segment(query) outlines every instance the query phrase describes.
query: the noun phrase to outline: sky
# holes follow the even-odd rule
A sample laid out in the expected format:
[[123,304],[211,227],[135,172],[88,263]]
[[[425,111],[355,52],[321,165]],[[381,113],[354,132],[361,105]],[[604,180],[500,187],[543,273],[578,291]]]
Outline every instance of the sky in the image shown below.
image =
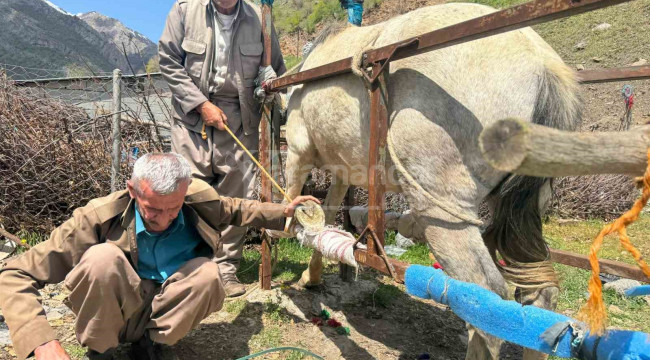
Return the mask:
[[146,36],[154,42],[157,43],[164,27],[167,15],[171,8],[175,0],[65,0],[49,0],[54,4],[71,14],[84,13],[92,11],[96,11],[105,15],[119,20],[128,27],[141,33]]

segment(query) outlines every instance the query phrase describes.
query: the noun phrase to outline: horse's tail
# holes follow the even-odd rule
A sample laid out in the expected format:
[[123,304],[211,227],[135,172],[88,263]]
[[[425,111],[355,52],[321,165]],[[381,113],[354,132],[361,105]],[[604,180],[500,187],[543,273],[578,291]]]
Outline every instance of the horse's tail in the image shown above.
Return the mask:
[[[499,186],[494,189],[490,197],[493,201],[492,221],[484,233],[483,237],[486,245],[506,280],[523,289],[542,288],[549,286],[557,286],[558,280],[551,263],[549,250],[542,235],[542,214],[544,202],[540,198],[546,185],[550,190],[550,179],[516,175],[512,174],[503,180]],[[538,93],[532,119],[532,123],[565,130],[575,130],[579,125],[581,118],[581,103],[577,93],[577,84],[573,71],[559,61],[545,68],[539,79]],[[500,266],[498,260],[499,255],[507,266]]]

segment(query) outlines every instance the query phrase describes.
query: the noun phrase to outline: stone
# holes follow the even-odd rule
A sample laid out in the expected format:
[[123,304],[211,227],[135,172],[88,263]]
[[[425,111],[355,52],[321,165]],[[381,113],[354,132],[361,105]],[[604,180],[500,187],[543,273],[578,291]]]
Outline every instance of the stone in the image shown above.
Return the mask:
[[583,50],[585,49],[587,44],[586,41],[583,40],[574,46],[574,50],[578,51]]
[[624,314],[624,311],[617,306],[615,305],[610,305],[608,308],[609,312],[616,315],[620,315]]
[[395,238],[396,244],[397,246],[401,248],[406,249],[414,245],[414,241],[406,237],[399,233],[397,233]]
[[612,282],[606,283],[603,287],[605,290],[610,289],[614,290],[618,294],[625,297],[625,292],[626,290],[642,285],[639,281],[628,279],[621,279]]
[[459,339],[464,346],[467,346],[469,340],[468,335],[464,334],[460,334],[458,335]]
[[67,315],[72,313],[70,309],[66,306],[62,305],[57,307],[53,308],[47,306],[43,306],[46,312],[47,320],[50,321],[57,320],[62,318]]
[[6,324],[3,322],[4,323],[0,323],[0,346],[3,346],[1,347],[12,345],[9,330]]
[[608,23],[602,23],[592,28],[592,31],[603,31],[607,30],[612,27],[612,25]]
[[629,65],[630,66],[641,66],[646,65],[648,64],[648,60],[641,58],[639,60]]
[[602,62],[602,58],[597,57],[593,57],[591,60],[596,63],[598,63]]
[[581,71],[585,70],[585,66],[581,64],[577,64],[579,65],[576,65],[576,69],[577,71]]

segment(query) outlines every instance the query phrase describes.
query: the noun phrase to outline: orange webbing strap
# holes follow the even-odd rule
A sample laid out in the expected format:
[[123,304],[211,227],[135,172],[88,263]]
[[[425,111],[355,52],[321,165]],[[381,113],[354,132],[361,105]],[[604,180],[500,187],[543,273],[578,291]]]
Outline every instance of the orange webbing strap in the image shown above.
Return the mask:
[[590,296],[586,304],[580,311],[579,318],[587,323],[592,334],[599,335],[603,335],[606,325],[607,315],[602,294],[602,283],[599,277],[600,269],[598,258],[598,252],[603,242],[604,237],[609,234],[614,232],[618,232],[621,244],[634,258],[645,275],[650,279],[650,268],[639,251],[632,244],[627,234],[626,227],[634,222],[638,219],[640,213],[650,198],[650,148],[648,154],[649,163],[647,168],[643,177],[643,184],[642,195],[635,203],[632,208],[617,219],[611,224],[604,227],[595,239],[590,249],[589,259],[592,270],[592,275],[589,281],[588,287]]

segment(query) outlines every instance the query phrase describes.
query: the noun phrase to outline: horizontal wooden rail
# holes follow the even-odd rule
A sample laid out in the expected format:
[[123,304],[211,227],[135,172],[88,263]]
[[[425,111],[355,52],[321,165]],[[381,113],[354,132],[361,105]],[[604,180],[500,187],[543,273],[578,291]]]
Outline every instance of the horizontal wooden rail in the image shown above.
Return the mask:
[[[643,273],[641,269],[635,266],[610,260],[602,259],[599,261],[601,273],[612,274],[624,278],[645,282],[650,282],[650,280]],[[557,263],[587,270],[591,270],[588,256],[569,252],[561,250],[551,249],[551,257],[552,261]]]

